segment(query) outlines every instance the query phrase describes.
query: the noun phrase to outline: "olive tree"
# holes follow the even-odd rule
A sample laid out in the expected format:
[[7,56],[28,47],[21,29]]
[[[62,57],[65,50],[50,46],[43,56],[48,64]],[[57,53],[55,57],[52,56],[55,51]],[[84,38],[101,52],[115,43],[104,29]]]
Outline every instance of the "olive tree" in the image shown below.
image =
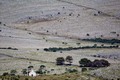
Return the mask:
[[71,64],[73,61],[73,60],[72,56],[67,56],[66,58],[66,62],[69,62],[70,66]]
[[65,59],[62,57],[58,57],[56,60],[56,64],[59,65],[64,65]]

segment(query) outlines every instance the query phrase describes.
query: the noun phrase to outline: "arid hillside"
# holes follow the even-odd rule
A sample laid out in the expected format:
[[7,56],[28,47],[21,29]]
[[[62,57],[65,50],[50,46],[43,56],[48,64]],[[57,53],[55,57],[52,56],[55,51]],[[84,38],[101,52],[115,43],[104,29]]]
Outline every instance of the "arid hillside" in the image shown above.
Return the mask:
[[[0,0],[0,74],[7,71],[9,72],[10,70],[15,69],[19,72],[17,73],[22,75],[21,70],[28,67],[30,61],[33,66],[34,66],[35,70],[38,69],[39,66],[43,64],[47,66],[47,69],[53,68],[56,69],[56,74],[64,73],[64,71],[66,67],[60,67],[55,65],[56,59],[58,57],[64,57],[64,58],[69,55],[73,57],[73,63],[71,64],[79,66],[79,60],[82,58],[87,58],[93,61],[93,60],[98,59],[103,59],[107,60],[111,63],[111,67],[105,68],[106,72],[104,72],[104,74],[108,74],[107,76],[112,75],[116,75],[117,76],[112,76],[109,78],[116,78],[120,77],[117,73],[119,73],[120,69],[116,67],[120,64],[120,46],[119,48],[120,42],[120,0]],[[105,75],[99,74],[97,74],[105,70],[100,69],[90,72],[90,74],[95,73],[100,76],[106,77]],[[60,50],[50,51],[45,51],[44,49],[54,48],[53,47]],[[113,74],[109,72],[111,70],[116,71],[117,68],[118,72],[115,74]],[[58,71],[59,68],[62,71]],[[89,46],[90,48],[87,47]]]

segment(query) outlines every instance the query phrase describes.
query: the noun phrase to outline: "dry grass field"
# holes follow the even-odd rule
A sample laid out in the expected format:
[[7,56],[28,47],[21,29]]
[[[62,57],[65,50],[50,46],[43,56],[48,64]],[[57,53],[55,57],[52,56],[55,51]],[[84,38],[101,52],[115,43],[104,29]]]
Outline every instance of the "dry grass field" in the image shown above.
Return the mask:
[[[48,52],[44,51],[44,48],[56,47],[57,48],[61,47],[64,48],[72,47],[89,46],[93,46],[95,43],[98,46],[104,45],[105,46],[113,46],[120,45],[120,7],[120,1],[118,0],[63,0],[0,0],[0,72],[1,76],[4,72],[9,72],[14,69],[17,70],[17,74],[18,74],[22,75],[21,71],[23,70],[21,69],[27,68],[30,64],[29,65],[30,61],[32,66],[33,65],[35,70],[37,70],[38,69],[40,65],[44,65],[48,68],[46,70],[55,69],[55,71],[50,73],[51,74],[60,74],[59,80],[74,80],[79,80],[79,79],[79,76],[77,78],[73,79],[66,79],[66,77],[62,79],[62,77],[67,75],[61,75],[63,73],[64,73],[66,68],[72,68],[68,66],[56,66],[55,64],[57,56],[58,57],[64,57],[64,58],[69,55],[73,57],[73,61],[72,65],[76,65],[71,67],[77,69],[76,68],[76,66],[79,66],[79,60],[83,58],[87,58],[93,61],[93,60],[98,59],[103,59],[108,60],[111,64],[112,65],[107,68],[105,68],[96,70],[88,71],[88,74],[92,74],[95,73],[96,77],[101,76],[106,79],[106,76],[112,76],[107,78],[113,79],[120,78],[120,74],[119,76],[120,70],[119,66],[120,64],[120,48],[100,48],[86,49],[82,49],[66,51]],[[89,41],[84,41],[81,39],[92,39],[90,38],[96,39],[94,38],[109,39],[115,39],[119,40],[119,43],[112,44],[108,43],[93,42]],[[55,75],[54,79],[49,79],[52,76],[49,76],[49,78],[45,79],[40,78],[42,79],[40,80],[58,80]],[[77,68],[80,74],[81,73],[81,69],[82,68],[78,67]],[[102,57],[93,57],[93,55],[99,55]],[[10,48],[15,48],[18,50],[8,49]],[[73,74],[69,76],[73,75],[77,76],[77,74]],[[96,79],[91,79],[94,80],[98,80]],[[84,79],[80,79],[81,80],[85,80]],[[35,77],[38,78],[40,77]]]

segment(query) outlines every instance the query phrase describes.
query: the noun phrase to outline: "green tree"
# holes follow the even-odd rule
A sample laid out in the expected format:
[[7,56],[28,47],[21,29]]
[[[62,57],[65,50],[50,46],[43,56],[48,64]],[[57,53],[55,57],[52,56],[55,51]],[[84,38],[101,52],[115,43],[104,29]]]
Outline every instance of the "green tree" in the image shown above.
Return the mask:
[[72,56],[67,56],[66,58],[66,62],[69,62],[70,66],[71,64],[73,61],[73,60]]
[[59,65],[64,65],[65,59],[62,57],[58,57],[56,60],[56,64]]
[[80,66],[85,67],[89,67],[89,64],[92,62],[90,60],[86,58],[82,58],[79,62]]

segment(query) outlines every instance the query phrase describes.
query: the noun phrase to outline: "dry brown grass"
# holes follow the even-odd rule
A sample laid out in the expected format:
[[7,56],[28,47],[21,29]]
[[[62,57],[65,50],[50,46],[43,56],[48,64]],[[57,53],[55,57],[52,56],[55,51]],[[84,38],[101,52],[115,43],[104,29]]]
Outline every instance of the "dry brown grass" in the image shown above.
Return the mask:
[[[14,80],[88,80],[90,78],[91,80],[104,80],[100,78],[97,78],[97,77],[92,77],[92,76],[89,77],[89,76],[86,75],[83,75],[78,73],[66,73],[66,74],[60,74],[60,75],[56,75],[54,74],[54,75],[40,75],[36,77],[29,77],[29,76],[0,76],[0,79],[2,79],[5,80],[6,78],[7,80],[10,79],[10,80],[14,78]],[[3,79],[4,78],[4,79]]]

